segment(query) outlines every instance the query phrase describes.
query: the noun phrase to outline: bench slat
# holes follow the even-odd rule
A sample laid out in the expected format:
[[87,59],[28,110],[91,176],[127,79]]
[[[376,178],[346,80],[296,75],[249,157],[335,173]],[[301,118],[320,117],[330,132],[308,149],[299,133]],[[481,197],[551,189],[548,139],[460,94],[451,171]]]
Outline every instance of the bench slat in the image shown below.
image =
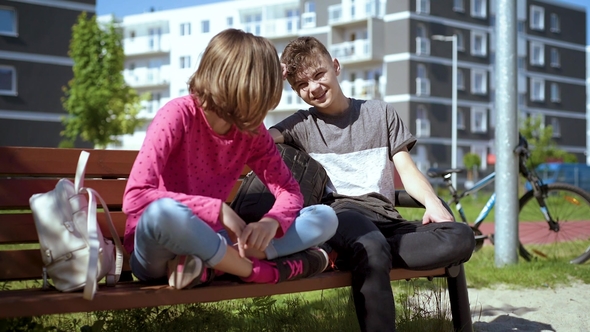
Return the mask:
[[[6,250],[0,251],[0,266],[4,267],[0,271],[0,280],[6,281],[13,280],[25,280],[40,279],[42,276],[42,271],[43,263],[41,257],[40,249],[26,249],[24,250]],[[130,271],[129,260],[129,256],[125,252],[123,267],[123,271]]]
[[[185,290],[175,290],[165,285],[149,285],[138,283],[120,283],[114,287],[101,286],[93,301],[84,300],[81,293],[61,293],[53,290],[42,292],[38,290],[16,290],[8,292],[0,292],[0,318],[60,313],[84,312],[102,310],[111,310],[202,302],[213,302],[223,300],[275,295],[350,286],[351,277],[349,272],[325,272],[315,277],[276,284],[246,284],[223,281],[216,282],[208,286]],[[400,280],[428,276],[444,276],[446,271],[443,268],[429,271],[415,271],[398,269],[392,270],[390,274],[391,280]]]
[[[23,213],[21,214],[0,214],[0,244],[13,244],[36,243],[38,242],[38,238],[32,214],[28,213]],[[120,237],[123,237],[125,227],[126,215],[122,212],[116,211],[111,213],[111,218]],[[106,237],[111,238],[110,233],[104,213],[100,212],[97,215],[98,221],[103,234]]]
[[[75,173],[76,167],[80,153],[83,149],[39,148],[29,147],[0,147],[0,174],[20,175],[29,176],[45,176],[68,177]],[[133,150],[114,150],[84,149],[86,151],[90,152],[90,157],[87,165],[86,174],[88,176],[128,177],[130,171],[138,152]]]
[[[29,209],[29,199],[34,194],[47,192],[54,189],[57,182],[56,179],[15,178],[9,179],[0,179],[0,209]],[[122,208],[122,199],[127,180],[103,179],[86,179],[84,183],[85,186],[96,190],[106,202],[110,209],[116,210]],[[227,201],[229,202],[234,198],[241,183],[240,179],[234,184]]]
[[[0,209],[29,209],[29,199],[34,194],[47,192],[54,189],[57,182],[55,179],[35,179],[15,178],[13,179],[0,179],[0,197],[3,197],[0,201]],[[86,179],[84,185],[88,187],[95,189],[103,198],[109,207],[115,209],[121,209],[123,193],[127,182],[126,180],[105,179],[97,180]]]

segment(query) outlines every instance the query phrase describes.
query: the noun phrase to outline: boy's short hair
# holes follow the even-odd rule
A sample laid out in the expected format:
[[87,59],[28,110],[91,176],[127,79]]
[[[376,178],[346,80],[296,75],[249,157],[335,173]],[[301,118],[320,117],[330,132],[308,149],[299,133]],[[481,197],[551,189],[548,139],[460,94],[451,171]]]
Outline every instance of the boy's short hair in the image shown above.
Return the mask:
[[201,107],[216,114],[222,119],[236,126],[239,130],[255,133],[257,128],[261,125],[268,112],[279,104],[281,97],[283,85],[281,67],[276,49],[269,40],[237,29],[227,29],[214,36],[206,47],[197,70],[188,81],[190,92]]
[[309,36],[300,37],[288,43],[281,56],[281,63],[285,65],[287,70],[286,77],[289,83],[292,85],[296,82],[297,77],[303,70],[317,65],[319,58],[323,56],[332,59],[331,55],[326,48],[317,38]]

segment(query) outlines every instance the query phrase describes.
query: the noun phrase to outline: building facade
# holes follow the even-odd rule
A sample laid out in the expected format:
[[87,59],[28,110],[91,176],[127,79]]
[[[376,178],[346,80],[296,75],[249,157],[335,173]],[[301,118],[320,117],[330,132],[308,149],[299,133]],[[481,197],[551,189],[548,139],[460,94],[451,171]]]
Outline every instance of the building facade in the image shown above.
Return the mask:
[[[493,0],[333,0],[311,1],[298,0],[252,1],[239,0],[122,17],[120,23],[124,31],[126,60],[125,76],[128,83],[139,91],[151,95],[141,116],[151,118],[159,108],[170,99],[187,93],[187,81],[198,65],[199,56],[212,36],[226,28],[239,28],[271,39],[280,53],[291,39],[304,35],[312,35],[324,42],[333,56],[339,59],[342,66],[340,81],[345,95],[356,98],[384,100],[395,107],[409,128],[419,139],[411,153],[422,172],[431,166],[451,167],[452,89],[452,43],[433,40],[432,35],[457,36],[458,63],[457,86],[457,165],[462,166],[463,155],[472,152],[481,156],[483,171],[488,167],[489,156],[494,154],[494,137],[495,127],[494,94],[495,17]],[[521,116],[539,115],[545,125],[553,125],[556,142],[564,149],[576,154],[582,160],[586,151],[586,85],[585,68],[586,14],[584,9],[553,1],[517,0],[518,31],[518,111]],[[267,116],[265,122],[268,127],[307,105],[285,84],[281,104]],[[139,148],[146,132],[140,130],[132,137],[126,137],[121,148]]]
[[66,113],[62,106],[61,99],[63,95],[62,89],[73,76],[72,69],[73,62],[68,55],[69,42],[71,38],[71,30],[81,12],[95,13],[96,0],[78,0],[68,1],[62,0],[42,1],[20,0],[0,0],[0,145],[57,147],[62,139],[60,133],[63,129],[61,119]]

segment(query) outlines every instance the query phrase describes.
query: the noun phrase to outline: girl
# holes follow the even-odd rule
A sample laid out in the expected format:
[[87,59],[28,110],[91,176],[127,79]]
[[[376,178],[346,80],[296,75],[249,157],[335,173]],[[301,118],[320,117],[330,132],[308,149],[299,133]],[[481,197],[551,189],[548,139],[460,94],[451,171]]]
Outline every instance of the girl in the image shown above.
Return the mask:
[[[276,50],[268,40],[236,29],[228,29],[216,35],[205,49],[199,67],[189,81],[190,95],[174,99],[161,108],[150,125],[145,139],[132,168],[124,195],[123,210],[127,215],[124,243],[131,255],[130,262],[133,273],[142,281],[158,280],[167,276],[170,286],[179,289],[210,281],[213,275],[212,269],[236,275],[248,282],[271,283],[308,277],[323,271],[328,263],[326,252],[315,247],[333,236],[337,226],[337,217],[331,207],[319,205],[302,208],[303,201],[299,186],[282,160],[271,137],[262,123],[267,113],[278,105],[283,87],[281,68]],[[234,184],[245,165],[250,166],[275,196],[276,202],[261,220],[247,225],[225,202]]]

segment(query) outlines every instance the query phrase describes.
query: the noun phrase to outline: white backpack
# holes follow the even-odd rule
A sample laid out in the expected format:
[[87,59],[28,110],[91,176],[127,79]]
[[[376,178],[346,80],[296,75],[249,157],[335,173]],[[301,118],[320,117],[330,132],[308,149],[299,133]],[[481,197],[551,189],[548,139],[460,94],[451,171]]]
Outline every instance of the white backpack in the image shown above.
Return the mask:
[[[43,270],[44,288],[48,288],[47,275],[51,278],[56,289],[65,292],[69,292],[83,289],[83,297],[89,300],[93,299],[97,289],[97,282],[106,277],[106,285],[114,285],[119,279],[123,263],[123,255],[124,251],[105,202],[95,190],[83,187],[86,165],[89,155],[87,151],[82,151],[79,158],[75,178],[75,185],[67,179],[60,179],[56,185],[55,189],[46,193],[35,194],[29,200],[39,240],[41,253],[44,266]],[[96,198],[101,201],[114,242],[104,238],[97,222],[97,207]],[[88,194],[88,202],[85,195]]]

